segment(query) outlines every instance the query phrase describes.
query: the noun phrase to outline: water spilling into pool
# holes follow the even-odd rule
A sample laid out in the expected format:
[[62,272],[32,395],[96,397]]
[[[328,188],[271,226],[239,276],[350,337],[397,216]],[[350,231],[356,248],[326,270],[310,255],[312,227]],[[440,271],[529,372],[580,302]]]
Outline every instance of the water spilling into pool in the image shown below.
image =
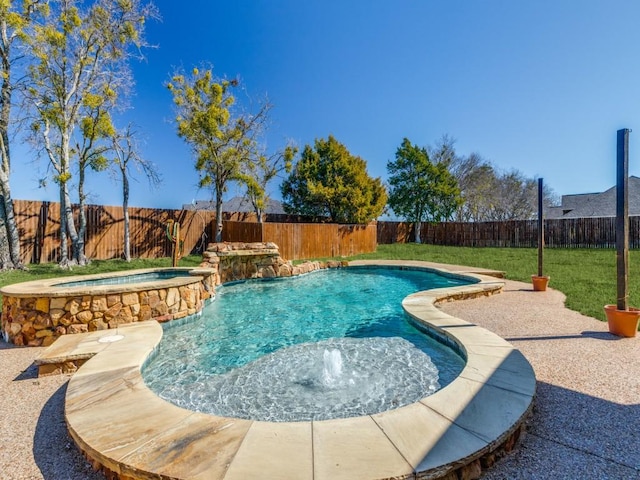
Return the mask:
[[295,421],[350,417],[376,413],[412,403],[436,391],[453,380],[465,365],[459,355],[418,329],[408,320],[401,307],[402,298],[415,291],[470,283],[461,279],[441,276],[430,272],[389,269],[354,268],[319,272],[302,277],[275,281],[252,281],[220,288],[217,300],[206,308],[200,318],[179,326],[166,328],[158,353],[143,371],[145,382],[161,397],[184,408],[218,415],[268,421]]

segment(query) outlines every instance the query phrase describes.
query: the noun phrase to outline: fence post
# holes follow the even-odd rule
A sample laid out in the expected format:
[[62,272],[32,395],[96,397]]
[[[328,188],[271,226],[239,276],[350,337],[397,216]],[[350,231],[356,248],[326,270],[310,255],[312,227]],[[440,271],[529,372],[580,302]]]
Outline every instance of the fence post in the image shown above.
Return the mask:
[[621,129],[617,131],[617,182],[616,215],[616,240],[617,262],[617,310],[628,310],[628,251],[629,245],[628,232],[629,228],[628,211],[628,165],[629,129]]
[[539,177],[538,182],[538,276],[543,277],[543,261],[544,239],[544,230],[543,207],[543,179]]

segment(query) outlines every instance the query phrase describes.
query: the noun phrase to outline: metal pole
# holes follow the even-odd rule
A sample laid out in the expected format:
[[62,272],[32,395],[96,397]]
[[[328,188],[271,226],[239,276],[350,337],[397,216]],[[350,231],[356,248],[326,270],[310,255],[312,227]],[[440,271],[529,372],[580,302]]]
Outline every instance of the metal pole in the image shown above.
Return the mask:
[[629,129],[621,129],[617,131],[617,183],[616,214],[616,240],[617,262],[617,310],[628,310],[628,268],[629,262],[628,258],[629,242],[628,199],[628,167]]
[[538,182],[538,276],[541,277],[543,276],[543,261],[544,239],[544,231],[543,208],[543,179],[539,177]]

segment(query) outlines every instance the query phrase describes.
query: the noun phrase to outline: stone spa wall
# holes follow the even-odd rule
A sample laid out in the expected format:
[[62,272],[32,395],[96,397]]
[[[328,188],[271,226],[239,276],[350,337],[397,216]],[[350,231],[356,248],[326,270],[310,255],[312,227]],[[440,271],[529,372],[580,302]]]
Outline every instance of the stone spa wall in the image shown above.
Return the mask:
[[[272,243],[211,243],[204,254],[200,268],[154,269],[137,270],[97,275],[69,277],[9,285],[0,290],[3,297],[1,326],[3,339],[16,345],[39,346],[49,346],[61,335],[108,329],[123,324],[148,320],[164,322],[182,318],[196,313],[202,309],[205,301],[214,295],[215,286],[225,282],[256,278],[288,277],[323,268],[342,267],[342,262],[307,262],[295,266],[281,258],[277,246]],[[106,285],[97,283],[93,286],[71,287],[55,284],[119,277],[171,270],[182,271],[181,275],[174,278],[140,283],[125,283],[117,285]]]
[[211,272],[200,269],[189,269],[189,274],[173,278],[135,284],[105,285],[75,287],[55,286],[59,284],[74,281],[99,280],[112,277],[154,272],[159,269],[150,269],[99,275],[69,277],[11,285],[3,288],[2,331],[5,340],[16,345],[49,346],[61,335],[108,329],[123,324],[153,319],[162,322],[182,318],[195,313],[202,309],[205,300],[213,294],[213,285],[210,278]]
[[335,261],[325,262],[305,262],[295,266],[289,261],[282,259],[279,254],[278,246],[272,242],[262,243],[223,242],[209,244],[203,255],[203,262],[200,267],[212,268],[216,285],[245,279],[287,277],[294,276],[320,269],[346,266],[346,262]]

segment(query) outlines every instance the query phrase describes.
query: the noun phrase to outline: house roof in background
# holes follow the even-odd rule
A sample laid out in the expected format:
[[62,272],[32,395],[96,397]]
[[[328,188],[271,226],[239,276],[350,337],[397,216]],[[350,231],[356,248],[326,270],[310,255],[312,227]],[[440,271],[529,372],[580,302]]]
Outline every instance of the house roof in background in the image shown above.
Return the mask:
[[[616,203],[617,187],[614,186],[604,192],[583,194],[563,195],[561,199],[561,205],[546,208],[545,217],[550,219],[569,218],[600,217],[610,217],[616,215]],[[630,176],[628,185],[629,215],[640,215],[640,178],[635,176]]]
[[[227,201],[223,202],[222,207],[222,212],[254,212],[253,208],[250,202],[245,197],[237,196]],[[186,210],[191,210],[195,209],[200,210],[215,210],[215,202],[211,201],[197,200],[195,202],[187,204],[183,204],[182,208]],[[268,214],[286,214],[281,201],[268,198],[266,202],[265,213]]]

